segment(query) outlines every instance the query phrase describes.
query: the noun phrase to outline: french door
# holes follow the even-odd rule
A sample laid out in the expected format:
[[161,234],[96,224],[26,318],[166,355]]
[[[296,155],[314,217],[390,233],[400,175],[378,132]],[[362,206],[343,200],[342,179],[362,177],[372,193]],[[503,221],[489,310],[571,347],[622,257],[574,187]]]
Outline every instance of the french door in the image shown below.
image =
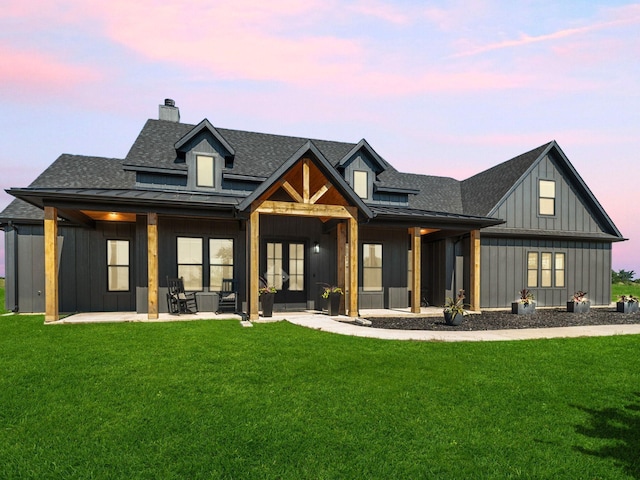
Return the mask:
[[261,257],[261,270],[269,286],[274,286],[278,292],[275,298],[275,303],[282,304],[284,308],[305,308],[307,299],[306,250],[306,245],[304,241],[268,241],[263,243],[263,253]]

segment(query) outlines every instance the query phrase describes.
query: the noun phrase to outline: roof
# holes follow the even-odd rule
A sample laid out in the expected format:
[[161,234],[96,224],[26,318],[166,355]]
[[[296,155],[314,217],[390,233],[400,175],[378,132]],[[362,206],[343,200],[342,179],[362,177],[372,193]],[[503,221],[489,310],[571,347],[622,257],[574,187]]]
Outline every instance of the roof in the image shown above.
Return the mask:
[[[309,141],[312,141],[329,163],[336,166],[356,144],[313,139],[216,128],[216,132],[235,150],[233,173],[239,175],[247,175],[259,177],[269,177],[284,162]],[[148,120],[125,158],[124,163],[128,165],[186,170],[187,166],[176,156],[175,145],[199,126],[160,120]],[[201,123],[200,128],[204,127]]]
[[532,166],[554,142],[550,142],[511,159],[467,179],[461,182],[461,198],[463,210],[468,214],[481,215],[489,215],[493,209],[510,191]]

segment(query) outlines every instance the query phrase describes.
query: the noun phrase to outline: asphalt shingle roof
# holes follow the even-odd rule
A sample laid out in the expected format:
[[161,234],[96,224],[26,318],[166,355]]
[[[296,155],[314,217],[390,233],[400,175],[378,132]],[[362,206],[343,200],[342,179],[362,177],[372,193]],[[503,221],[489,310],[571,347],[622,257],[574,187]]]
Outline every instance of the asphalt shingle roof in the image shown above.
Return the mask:
[[473,215],[487,215],[516,183],[529,168],[549,146],[553,142],[550,142],[537,148],[513,158],[496,166],[484,171],[461,182],[462,207],[465,213]]

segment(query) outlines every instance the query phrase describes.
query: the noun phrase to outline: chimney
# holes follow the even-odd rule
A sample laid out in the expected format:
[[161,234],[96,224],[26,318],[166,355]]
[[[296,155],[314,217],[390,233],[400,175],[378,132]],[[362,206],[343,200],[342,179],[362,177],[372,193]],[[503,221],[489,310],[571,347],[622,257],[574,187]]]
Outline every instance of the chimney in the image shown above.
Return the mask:
[[175,101],[172,99],[165,99],[164,105],[159,105],[159,120],[162,120],[174,122],[179,122],[180,116],[179,109],[175,105]]

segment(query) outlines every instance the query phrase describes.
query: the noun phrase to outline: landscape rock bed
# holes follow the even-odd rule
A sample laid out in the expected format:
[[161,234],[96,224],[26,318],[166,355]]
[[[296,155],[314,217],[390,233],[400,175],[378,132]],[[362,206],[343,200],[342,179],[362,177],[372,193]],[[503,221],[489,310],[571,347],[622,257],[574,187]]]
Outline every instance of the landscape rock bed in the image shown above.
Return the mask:
[[446,325],[443,317],[400,317],[368,318],[371,322],[371,328],[417,330],[467,331],[513,329],[564,327],[575,326],[598,325],[633,324],[640,323],[640,313],[627,314],[616,312],[615,308],[593,308],[586,314],[569,313],[564,309],[537,309],[533,315],[519,315],[513,314],[509,311],[484,311],[480,314],[472,314],[465,316],[461,325],[457,326]]

